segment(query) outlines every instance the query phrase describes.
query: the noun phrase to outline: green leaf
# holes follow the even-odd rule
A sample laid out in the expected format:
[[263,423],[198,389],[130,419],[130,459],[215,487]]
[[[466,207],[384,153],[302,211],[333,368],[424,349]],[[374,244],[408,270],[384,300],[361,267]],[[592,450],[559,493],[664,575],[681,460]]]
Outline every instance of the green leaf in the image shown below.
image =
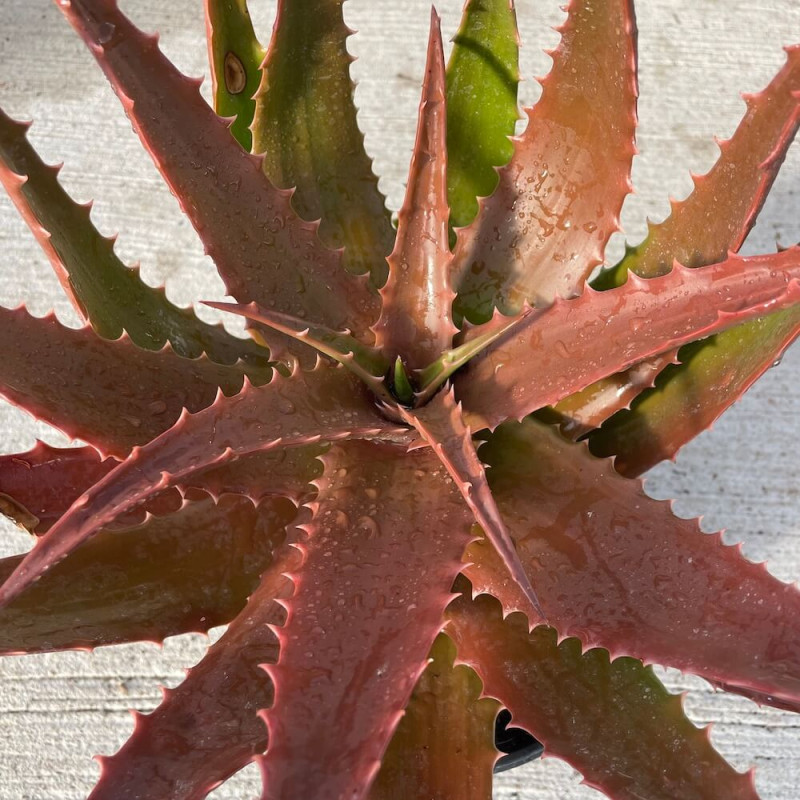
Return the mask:
[[220,115],[234,118],[230,131],[244,149],[250,151],[252,143],[251,125],[255,111],[254,96],[261,82],[261,68],[266,52],[256,37],[245,0],[205,0],[205,6],[209,55],[212,77],[212,90],[215,110]]
[[[334,329],[349,327],[359,334],[366,333],[379,314],[378,294],[342,269],[342,254],[323,245],[317,234],[317,226],[299,218],[291,207],[290,192],[277,189],[261,170],[263,159],[245,152],[231,136],[226,123],[211,109],[199,91],[200,83],[182,74],[157,47],[157,37],[141,32],[119,9],[114,0],[83,2],[74,1],[57,5],[90,50],[124,104],[124,108],[151,157],[190,220],[223,279],[227,292],[239,302],[259,302],[284,314],[307,315]],[[275,341],[278,346],[293,346],[283,335]]]
[[590,446],[595,455],[616,456],[615,468],[629,478],[641,474],[662,460],[674,458],[681,447],[711,424],[732,404],[774,363],[779,360],[784,350],[800,333],[800,308],[795,306],[737,327],[704,341],[687,346],[679,352],[680,364],[669,367],[659,376],[654,389],[641,394],[629,409],[618,412],[590,437]]
[[518,311],[526,300],[537,307],[578,292],[596,265],[602,264],[606,243],[618,226],[622,202],[630,190],[630,171],[634,150],[637,90],[636,73],[636,34],[632,0],[572,0],[550,74],[542,81],[542,96],[532,109],[526,109],[529,119],[525,132],[514,141],[514,155],[501,170],[498,188],[480,207],[480,212],[469,226],[458,231],[454,254],[453,271],[458,293],[455,309],[474,323],[490,319],[494,307],[509,315]]
[[[150,517],[133,528],[105,530],[51,570],[28,592],[0,612],[0,654],[43,652],[89,648],[131,641],[163,641],[166,637],[187,632],[206,631],[211,627],[230,622],[240,611],[272,558],[272,549],[284,541],[284,528],[295,518],[295,507],[288,499],[270,498],[257,507],[248,499],[228,494],[217,503],[202,494],[171,514]],[[21,562],[23,555],[0,560],[0,580],[4,580]]]
[[408,377],[405,366],[399,355],[395,360],[393,372],[393,392],[399,402],[407,406],[412,406],[414,399],[414,389]]
[[254,342],[235,338],[219,326],[213,326],[199,320],[191,310],[179,308],[170,303],[162,289],[149,287],[140,278],[138,269],[128,268],[114,253],[113,239],[102,236],[91,222],[90,207],[76,203],[58,183],[58,168],[45,164],[26,138],[27,125],[14,121],[0,109],[0,180],[47,255],[65,290],[81,313],[104,339],[117,339],[125,330],[135,344],[147,349],[160,349],[168,340],[178,355],[194,359],[205,352],[215,362],[230,364],[241,358],[255,369],[249,371],[251,378],[263,383],[269,378],[268,351]]
[[280,0],[273,34],[264,66],[264,79],[256,98],[256,112],[253,127],[253,151],[264,154],[264,171],[277,186],[297,189],[291,199],[295,210],[308,221],[321,219],[320,236],[327,245],[346,248],[345,263],[349,270],[358,273],[370,272],[376,286],[382,286],[387,276],[385,258],[393,250],[394,231],[358,126],[349,69],[352,58],[347,52],[346,41],[351,32],[343,22],[342,0],[310,0],[303,2]]
[[478,213],[477,198],[491,195],[499,182],[495,168],[507,164],[513,153],[513,146],[510,140],[520,115],[517,102],[519,41],[513,0],[469,0],[465,6],[459,30],[454,39],[447,70],[447,111],[448,197],[451,226],[458,227],[468,225]]
[[494,746],[494,723],[500,706],[495,700],[482,696],[482,685],[474,671],[463,664],[455,665],[456,650],[451,638],[441,633],[434,643],[429,656],[431,661],[419,680],[381,764],[381,768],[369,795],[369,800],[406,800],[410,798],[454,798],[474,800],[492,800],[492,767],[499,754]]

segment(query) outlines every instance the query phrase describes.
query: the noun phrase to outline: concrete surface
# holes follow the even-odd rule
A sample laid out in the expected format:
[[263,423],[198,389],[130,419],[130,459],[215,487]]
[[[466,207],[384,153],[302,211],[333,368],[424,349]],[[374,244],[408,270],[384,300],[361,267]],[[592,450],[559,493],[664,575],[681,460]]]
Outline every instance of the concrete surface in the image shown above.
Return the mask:
[[[4,0],[0,5],[0,103],[13,115],[37,120],[31,137],[46,159],[66,162],[63,181],[78,200],[96,199],[94,218],[104,232],[120,231],[119,252],[128,262],[141,261],[147,281],[167,283],[170,296],[179,303],[221,295],[221,287],[191,230],[143,152],[102,76],[53,5],[45,0]],[[712,135],[730,135],[743,109],[738,90],[758,91],[783,61],[780,46],[800,40],[800,6],[789,0],[650,0],[640,3],[641,125],[634,177],[638,192],[626,207],[623,220],[630,241],[642,238],[646,213],[658,220],[668,212],[667,196],[684,196],[690,188],[689,171],[704,172],[716,158]],[[151,709],[159,700],[158,685],[179,683],[183,668],[200,659],[205,645],[201,637],[180,637],[159,648],[146,645],[0,661],[0,800],[74,800],[86,796],[98,771],[90,756],[115,751],[132,729],[128,708]],[[656,497],[677,497],[676,512],[686,516],[704,513],[707,530],[727,527],[729,541],[743,541],[747,556],[768,561],[773,572],[785,581],[800,577],[800,507],[796,485],[800,460],[796,447],[800,409],[800,350],[795,350],[710,432],[685,449],[676,463],[655,469],[647,490]],[[428,15],[427,1],[349,0],[346,14],[361,35],[352,39],[361,122],[391,207],[398,207],[413,134]],[[796,717],[712,692],[704,682],[670,673],[666,677],[674,690],[690,689],[686,707],[698,725],[714,721],[713,743],[739,769],[757,766],[756,784],[765,800],[794,800],[800,781],[800,731]],[[9,307],[24,301],[39,315],[54,307],[64,322],[77,321],[35,243],[4,195],[0,200],[0,303]],[[127,0],[122,7],[146,29],[162,31],[165,51],[189,74],[207,74],[201,0]],[[800,240],[800,149],[795,145],[746,251],[768,250]],[[550,760],[505,775],[497,781],[496,797],[574,800],[599,796],[562,763]],[[550,27],[563,18],[557,0],[520,1],[524,75],[545,74],[549,61],[542,51],[558,41]],[[58,445],[64,440],[16,410],[0,407],[3,452],[15,452],[31,446],[36,435]],[[213,794],[215,800],[257,797],[255,770],[249,770]],[[25,549],[27,539],[5,524],[0,542],[3,555]],[[262,37],[267,38],[274,3],[252,3]],[[455,32],[459,0],[441,0],[445,32]],[[530,81],[523,88],[525,101],[536,97],[538,86]],[[613,242],[611,257],[620,254],[622,238]]]

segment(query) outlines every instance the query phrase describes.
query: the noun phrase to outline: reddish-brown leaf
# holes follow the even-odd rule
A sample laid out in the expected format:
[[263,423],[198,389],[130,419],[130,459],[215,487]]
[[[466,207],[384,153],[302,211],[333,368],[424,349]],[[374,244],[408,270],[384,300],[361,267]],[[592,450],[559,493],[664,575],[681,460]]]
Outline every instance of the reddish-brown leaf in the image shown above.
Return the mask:
[[144,444],[174,424],[183,408],[196,411],[212,404],[219,387],[228,395],[241,389],[246,370],[241,363],[228,366],[213,363],[205,355],[191,360],[177,356],[169,345],[158,351],[140,349],[125,335],[116,341],[102,339],[89,327],[76,330],[65,327],[51,314],[43,318],[32,317],[23,307],[13,310],[0,308],[0,347],[5,355],[0,362],[0,394],[15,404],[73,437],[84,440],[106,455],[125,456],[133,446]]
[[165,690],[163,703],[150,715],[136,715],[134,731],[127,743],[113,757],[101,759],[101,778],[88,800],[201,800],[218,784],[243,767],[266,747],[267,731],[256,712],[272,701],[272,685],[261,666],[275,661],[278,655],[278,641],[272,629],[283,621],[285,613],[280,600],[292,586],[283,573],[296,561],[296,551],[285,547],[265,572],[258,587],[245,607],[197,666],[190,670],[184,682],[174,690]]
[[295,339],[322,354],[337,361],[355,374],[372,390],[375,395],[387,403],[393,403],[394,399],[385,386],[384,379],[389,367],[389,363],[378,349],[364,344],[346,331],[337,332],[303,319],[267,310],[254,303],[246,305],[215,302],[204,302],[208,306],[233,313],[263,324]]
[[694,189],[685,200],[671,202],[671,213],[662,223],[650,224],[647,239],[629,252],[615,269],[601,274],[596,283],[605,287],[622,284],[629,269],[642,277],[653,277],[669,272],[675,260],[688,267],[697,267],[723,260],[732,251],[738,251],[755,222],[800,124],[800,46],[786,48],[787,61],[768,86],[759,93],[745,96],[747,110],[731,139],[720,142],[720,156],[710,171],[704,175],[693,177]]
[[535,620],[542,616],[537,597],[529,576],[520,561],[488,484],[483,466],[475,450],[469,427],[465,424],[460,407],[454,400],[452,389],[437,394],[431,402],[415,411],[399,410],[404,419],[415,427],[443,464],[454,481],[471,511],[504,564],[510,577],[515,581],[537,612]]
[[269,386],[254,387],[248,383],[239,394],[228,398],[220,394],[211,406],[195,414],[184,413],[172,428],[143,447],[137,447],[128,458],[87,491],[38,543],[0,589],[0,606],[8,602],[100,528],[109,524],[156,493],[201,469],[228,463],[237,456],[352,437],[377,435],[393,428],[372,407],[360,382],[341,368],[321,364],[312,372],[297,371],[288,379],[276,374]]
[[[629,270],[643,277],[652,277],[669,271],[675,260],[691,268],[723,260],[730,251],[738,251],[755,221],[800,123],[800,109],[797,94],[800,89],[800,47],[787,48],[787,62],[767,87],[758,94],[746,96],[747,110],[732,139],[720,143],[720,158],[707,174],[694,178],[695,189],[684,201],[672,202],[672,214],[661,223],[649,226],[649,236],[640,246],[629,249],[624,259],[613,269],[601,274],[593,284],[597,288],[608,288],[623,283]],[[669,354],[601,381],[559,403],[556,410],[565,418],[564,427],[573,438],[597,427],[614,413],[629,406],[632,400],[652,385],[657,375],[675,360],[675,354]],[[774,360],[774,341],[764,343],[763,361],[765,365]],[[737,350],[746,358],[751,355],[735,347],[730,356],[730,367],[739,361]],[[682,418],[682,411],[674,415],[673,424]],[[728,405],[740,395],[732,391]],[[726,340],[737,335],[724,333]],[[691,392],[696,398],[698,386]]]
[[[696,521],[675,518],[668,503],[646,497],[639,482],[617,475],[610,461],[593,458],[584,444],[567,443],[555,430],[531,420],[499,429],[480,454],[488,463],[491,486],[514,539],[523,565],[536,571],[538,592],[548,620],[562,636],[577,636],[586,647],[605,647],[613,656],[630,655],[774,697],[779,703],[800,703],[800,628],[794,621],[800,617],[800,590],[771,577],[763,564],[753,564],[741,556],[740,548],[723,545],[720,534],[702,534]],[[529,610],[530,606],[488,544],[477,543],[468,548],[466,573],[477,592],[491,593],[503,602],[504,611]]]
[[102,459],[92,447],[56,448],[39,441],[34,448],[26,452],[0,456],[0,498],[3,513],[31,532],[40,535],[46,532],[80,495],[104,476],[119,463],[115,458]]
[[239,302],[258,302],[282,312],[310,318],[335,329],[350,327],[363,334],[378,315],[378,298],[363,281],[348,275],[341,266],[341,253],[325,248],[317,237],[317,226],[300,219],[290,207],[290,192],[276,189],[261,171],[262,160],[243,151],[231,135],[226,121],[218,117],[200,96],[199,82],[183,76],[159,50],[156,37],[143,34],[119,11],[115,0],[72,0],[57,4],[88,46],[112,84],[144,144],[203,241],[208,254],[214,259],[228,290]]
[[[719,264],[691,270],[678,265],[667,275],[646,280],[632,274],[624,286],[599,293],[588,287],[580,297],[569,300],[558,299],[549,308],[524,316],[518,325],[475,358],[454,380],[457,398],[463,403],[468,421],[474,428],[493,427],[510,418],[519,419],[538,409],[554,403],[597,380],[620,371],[640,361],[796,303],[800,296],[800,247],[775,254],[748,258],[733,256]],[[478,336],[480,326],[471,332]]]
[[596,265],[602,263],[606,242],[619,225],[618,214],[629,190],[636,118],[636,33],[632,0],[572,0],[551,73],[543,82],[542,98],[528,114],[528,128],[516,141],[515,153],[509,165],[500,170],[500,182],[493,195],[481,201],[477,219],[459,233],[454,258],[454,274],[459,275],[457,310],[475,323],[489,318],[495,305],[507,314],[518,312],[525,300],[537,306],[576,293]]
[[281,648],[278,664],[267,668],[275,687],[275,705],[265,713],[270,743],[262,764],[264,775],[264,800],[307,797],[323,800],[357,799],[365,796],[378,770],[381,759],[442,624],[442,616],[470,534],[471,516],[437,459],[426,449],[409,455],[402,447],[355,442],[330,449],[312,521],[300,528],[306,532],[298,543],[304,562],[290,574],[296,589],[287,606],[287,624],[278,631]]
[[445,67],[439,17],[432,8],[425,80],[423,84],[417,133],[404,202],[399,214],[395,247],[388,259],[389,275],[386,285],[381,289],[382,313],[375,327],[377,342],[391,364],[399,355],[408,369],[422,369],[450,347],[456,329],[452,322],[451,309],[454,294],[451,284],[451,256],[448,239],[449,208],[447,200],[447,178]]
[[463,595],[447,608],[448,630],[457,643],[459,658],[477,670],[487,694],[497,698],[511,710],[514,725],[527,729],[545,746],[545,754],[564,759],[583,774],[584,782],[616,800],[757,800],[752,774],[739,774],[712,748],[707,730],[697,729],[684,715],[680,697],[668,693],[651,671],[635,659],[619,658],[610,663],[607,651],[595,649],[584,653],[577,639],[566,639],[559,644],[555,629],[541,626],[530,632],[526,619],[517,613],[503,619],[501,605],[485,595],[472,602]]
[[[0,456],[0,511],[31,532],[41,536],[67,511],[74,501],[121,462],[113,458],[101,459],[93,448],[57,448],[38,442],[32,450],[23,453]],[[244,495],[256,503],[267,497],[287,497],[298,503],[308,496],[308,481],[316,476],[317,458],[325,448],[321,444],[263,453],[256,453],[191,475],[181,486],[181,492],[190,487],[200,489],[216,497],[229,493]],[[160,515],[174,511],[182,504],[178,489],[167,489],[151,498],[144,506],[118,519],[116,525],[128,527],[139,523],[144,512]]]
[[[284,528],[295,516],[295,506],[288,500],[272,498],[255,507],[249,499],[229,495],[216,502],[201,494],[184,505],[178,512],[148,519],[134,528],[101,532],[50,571],[31,590],[0,611],[0,655],[87,648],[132,641],[161,641],[168,636],[193,631],[204,631],[230,621],[241,610],[271,558],[272,550],[284,540]],[[21,563],[22,555],[0,560],[0,579],[4,579]]]

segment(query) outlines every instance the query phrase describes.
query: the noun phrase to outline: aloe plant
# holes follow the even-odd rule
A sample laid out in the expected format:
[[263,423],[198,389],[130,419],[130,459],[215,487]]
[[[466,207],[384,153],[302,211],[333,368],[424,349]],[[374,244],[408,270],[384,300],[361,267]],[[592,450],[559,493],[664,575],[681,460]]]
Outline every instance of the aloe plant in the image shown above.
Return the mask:
[[123,262],[31,146],[24,125],[0,113],[0,179],[43,247],[86,325],[77,331],[23,309],[0,310],[5,342],[0,388],[6,399],[87,445],[63,449],[44,445],[0,459],[3,510],[38,538],[29,553],[0,561],[0,652],[19,654],[153,640],[227,623],[227,630],[151,716],[137,716],[133,735],[117,754],[105,758],[93,798],[199,798],[253,760],[262,768],[264,798],[491,797],[495,717],[501,707],[594,786],[613,798],[755,798],[752,776],[730,768],[643,663],[673,666],[764,704],[797,711],[800,651],[798,591],[645,495],[636,476],[706,428],[768,367],[799,332],[800,262],[797,248],[759,256],[737,256],[800,122],[797,49],[766,89],[748,99],[745,117],[713,168],[641,245],[594,277],[630,186],[636,116],[636,34],[632,0],[573,0],[541,96],[516,139],[518,41],[513,7],[505,0],[469,0],[447,67],[437,15],[432,16],[417,133],[405,197],[394,228],[356,126],[341,0],[282,0],[270,43],[258,44],[243,0],[206,0],[215,110],[111,0],[72,0],[56,3],[105,71],[144,144],[202,240],[234,302],[211,304],[246,319],[252,339],[243,341],[175,306]]

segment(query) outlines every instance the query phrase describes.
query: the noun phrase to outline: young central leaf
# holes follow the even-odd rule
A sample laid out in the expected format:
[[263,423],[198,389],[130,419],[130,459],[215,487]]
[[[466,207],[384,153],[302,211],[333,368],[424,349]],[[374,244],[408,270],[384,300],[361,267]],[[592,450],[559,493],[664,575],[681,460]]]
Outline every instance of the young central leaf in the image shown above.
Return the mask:
[[382,314],[374,329],[380,346],[392,362],[400,355],[409,369],[422,369],[450,347],[455,329],[451,316],[453,293],[450,282],[451,255],[448,240],[448,226],[446,133],[445,69],[439,17],[432,11],[426,70],[419,113],[418,129],[404,202],[399,214],[396,244],[389,258],[389,279],[381,294],[383,302]]

